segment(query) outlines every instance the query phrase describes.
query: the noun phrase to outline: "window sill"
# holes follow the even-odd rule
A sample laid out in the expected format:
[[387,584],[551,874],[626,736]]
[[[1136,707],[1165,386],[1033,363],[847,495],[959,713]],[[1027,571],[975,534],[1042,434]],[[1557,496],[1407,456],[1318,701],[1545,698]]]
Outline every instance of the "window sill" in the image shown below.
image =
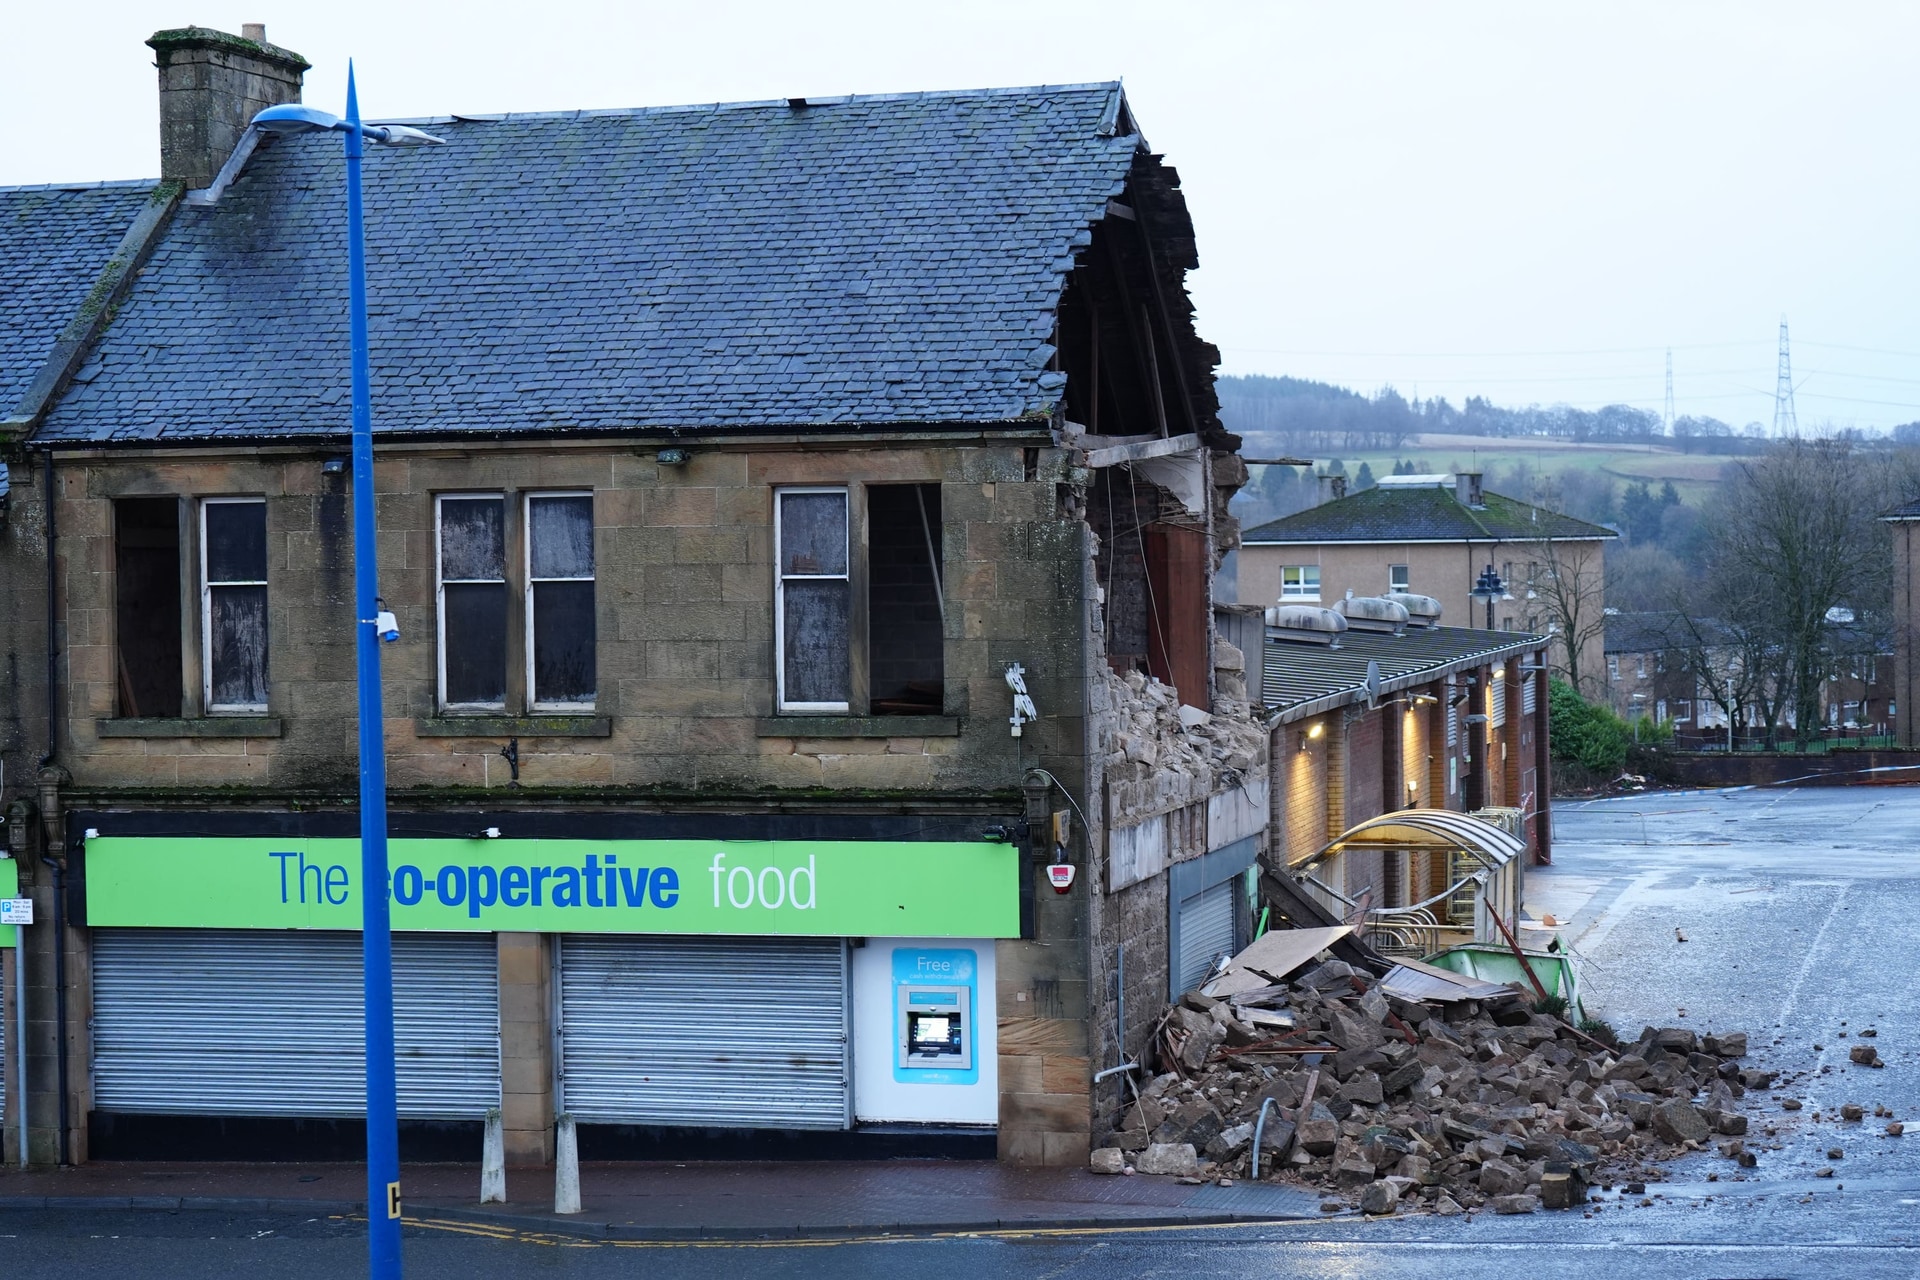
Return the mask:
[[268,716],[210,716],[190,718],[163,718],[153,717],[100,719],[96,721],[96,735],[101,738],[279,738],[283,735],[281,718]]
[[604,738],[612,736],[611,717],[605,716],[569,714],[538,714],[530,716],[474,715],[470,716],[456,715],[415,719],[414,728],[416,738],[518,737],[535,738],[571,737]]
[[755,721],[756,736],[762,738],[883,738],[906,737],[957,737],[960,733],[959,717],[934,715],[904,716],[787,715],[760,718]]

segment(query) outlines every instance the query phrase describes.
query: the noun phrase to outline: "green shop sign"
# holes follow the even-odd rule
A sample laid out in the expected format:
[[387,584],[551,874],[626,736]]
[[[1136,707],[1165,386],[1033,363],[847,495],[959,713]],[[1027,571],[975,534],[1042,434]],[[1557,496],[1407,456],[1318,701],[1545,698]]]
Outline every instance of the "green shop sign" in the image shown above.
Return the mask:
[[[14,898],[18,896],[18,865],[13,859],[0,859],[0,898]],[[0,948],[10,948],[16,945],[19,929],[17,925],[0,926]]]
[[[388,896],[395,930],[827,936],[1008,937],[1018,936],[1018,852],[1013,845],[995,843],[829,841],[397,839],[390,842]],[[277,929],[357,929],[362,921],[360,848],[358,839],[101,837],[88,841],[86,856],[87,920],[93,926]]]

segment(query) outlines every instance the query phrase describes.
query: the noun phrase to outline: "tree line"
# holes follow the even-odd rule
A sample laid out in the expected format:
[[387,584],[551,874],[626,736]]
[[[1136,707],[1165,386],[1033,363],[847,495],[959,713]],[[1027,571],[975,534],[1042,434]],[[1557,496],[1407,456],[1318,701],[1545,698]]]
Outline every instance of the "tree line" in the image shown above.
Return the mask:
[[[1418,435],[1429,433],[1477,435],[1497,438],[1536,437],[1582,442],[1644,443],[1669,438],[1661,414],[1620,403],[1590,410],[1564,405],[1500,406],[1481,396],[1468,397],[1458,408],[1445,398],[1410,399],[1388,385],[1369,396],[1337,385],[1293,377],[1225,376],[1216,380],[1224,425],[1237,433],[1264,437],[1277,447],[1310,454],[1399,451]],[[1692,416],[1675,420],[1672,441],[1688,452],[1751,454],[1764,448],[1764,430],[1758,422],[1738,428],[1710,417]]]

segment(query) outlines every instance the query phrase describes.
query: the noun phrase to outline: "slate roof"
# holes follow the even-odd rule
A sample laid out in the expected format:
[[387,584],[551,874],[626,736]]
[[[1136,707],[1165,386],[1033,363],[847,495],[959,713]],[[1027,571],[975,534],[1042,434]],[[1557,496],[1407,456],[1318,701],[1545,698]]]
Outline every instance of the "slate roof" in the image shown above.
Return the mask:
[[[418,121],[451,145],[403,150],[368,148],[365,179],[375,429],[383,434],[1004,423],[1049,413],[1064,386],[1048,345],[1064,277],[1142,148],[1114,83],[772,103]],[[295,135],[264,143],[214,207],[183,206],[93,355],[35,438],[41,441],[235,440],[348,430],[343,160],[332,135]]]
[[1891,521],[1920,520],[1920,500],[1914,500],[1896,506],[1882,514],[1881,519]]
[[1440,627],[1427,629],[1409,628],[1398,636],[1382,632],[1347,631],[1340,636],[1340,648],[1268,636],[1263,647],[1261,702],[1268,710],[1289,719],[1364,700],[1368,663],[1378,663],[1383,694],[1421,684],[1448,673],[1545,647],[1547,638],[1523,633]]
[[1469,508],[1457,500],[1451,487],[1375,487],[1256,527],[1243,534],[1243,544],[1357,541],[1537,541],[1543,539],[1604,539],[1618,536],[1611,530],[1492,492],[1483,492],[1484,508]]
[[0,417],[12,410],[33,381],[61,332],[77,313],[127,229],[157,184],[142,182],[0,188]]

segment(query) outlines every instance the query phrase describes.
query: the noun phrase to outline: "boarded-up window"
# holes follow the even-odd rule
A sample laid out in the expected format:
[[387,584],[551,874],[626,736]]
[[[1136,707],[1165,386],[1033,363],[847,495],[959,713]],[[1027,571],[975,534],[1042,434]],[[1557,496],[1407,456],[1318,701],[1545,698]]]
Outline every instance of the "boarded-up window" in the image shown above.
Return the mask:
[[534,709],[588,708],[595,702],[597,686],[594,541],[592,499],[589,494],[541,494],[527,498],[528,554],[527,616],[530,696]]
[[182,713],[184,682],[182,660],[181,598],[182,574],[180,501],[175,498],[136,498],[115,501],[116,682],[119,714],[126,717],[179,717]]
[[867,563],[869,688],[872,714],[940,714],[944,702],[944,606],[940,547],[941,509],[939,485],[873,485],[866,490],[868,537]]
[[1507,682],[1501,677],[1502,673],[1495,671],[1495,677],[1488,682],[1488,713],[1492,727],[1500,727],[1505,725],[1507,718]]
[[844,489],[792,489],[776,493],[776,629],[779,643],[778,696],[780,710],[845,711],[850,701],[850,601],[848,495]]
[[266,508],[264,500],[217,498],[202,502],[202,626],[204,638],[204,693],[208,712],[263,712],[267,709],[268,655]]
[[1531,715],[1536,712],[1536,684],[1534,675],[1530,673],[1524,673],[1521,678],[1522,684],[1522,714]]
[[438,500],[437,534],[439,587],[438,613],[441,707],[448,709],[500,709],[505,707],[508,633],[504,498],[498,495],[443,495]]

